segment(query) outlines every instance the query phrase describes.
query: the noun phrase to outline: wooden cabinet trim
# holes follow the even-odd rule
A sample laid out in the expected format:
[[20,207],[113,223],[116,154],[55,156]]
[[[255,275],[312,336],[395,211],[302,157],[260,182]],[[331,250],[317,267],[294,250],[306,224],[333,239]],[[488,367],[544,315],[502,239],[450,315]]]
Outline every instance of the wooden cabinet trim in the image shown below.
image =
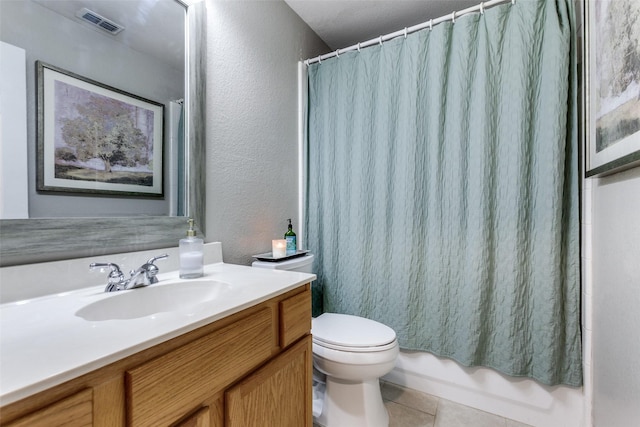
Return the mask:
[[94,416],[92,404],[93,400],[93,393],[91,389],[86,389],[59,401],[6,425],[8,427],[73,427],[92,426]]
[[120,375],[98,385],[93,388],[93,395],[94,427],[125,427],[125,396],[124,377]]
[[173,427],[211,427],[211,412],[209,407],[202,407],[194,413],[190,415],[185,419],[172,426]]

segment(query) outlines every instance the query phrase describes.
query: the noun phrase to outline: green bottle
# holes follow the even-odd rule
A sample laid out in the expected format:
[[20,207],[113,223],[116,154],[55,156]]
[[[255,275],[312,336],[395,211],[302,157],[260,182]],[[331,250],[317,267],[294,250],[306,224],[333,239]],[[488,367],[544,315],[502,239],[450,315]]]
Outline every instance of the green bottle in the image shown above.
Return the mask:
[[289,224],[288,225],[288,230],[284,235],[286,242],[286,255],[292,255],[296,254],[297,250],[296,234],[293,232],[292,226],[291,219],[288,219]]

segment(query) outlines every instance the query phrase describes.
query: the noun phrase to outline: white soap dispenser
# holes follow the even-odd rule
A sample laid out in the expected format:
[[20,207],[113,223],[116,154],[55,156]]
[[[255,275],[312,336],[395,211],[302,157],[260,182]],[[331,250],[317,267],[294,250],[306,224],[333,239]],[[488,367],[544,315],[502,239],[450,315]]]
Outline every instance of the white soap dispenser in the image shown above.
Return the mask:
[[194,228],[194,222],[192,218],[188,219],[189,227],[187,231],[187,237],[179,241],[180,267],[179,276],[184,279],[188,279],[201,277],[203,274],[203,252],[204,246],[203,239],[196,237],[196,232]]

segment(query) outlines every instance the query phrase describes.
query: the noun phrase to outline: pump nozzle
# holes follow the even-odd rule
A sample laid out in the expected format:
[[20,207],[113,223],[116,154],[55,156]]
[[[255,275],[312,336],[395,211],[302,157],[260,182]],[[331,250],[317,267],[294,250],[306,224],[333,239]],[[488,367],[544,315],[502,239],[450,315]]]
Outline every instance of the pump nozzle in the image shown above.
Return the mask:
[[195,237],[196,235],[196,231],[194,228],[194,220],[191,218],[188,219],[189,228],[187,231],[187,237]]

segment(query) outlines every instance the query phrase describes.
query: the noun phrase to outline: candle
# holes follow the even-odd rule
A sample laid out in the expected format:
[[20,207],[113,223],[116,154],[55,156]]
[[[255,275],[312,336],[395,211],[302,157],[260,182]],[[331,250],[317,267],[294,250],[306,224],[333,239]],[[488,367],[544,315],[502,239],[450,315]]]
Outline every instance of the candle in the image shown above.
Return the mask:
[[275,239],[277,240],[272,240],[272,249],[273,257],[276,258],[284,257],[286,253],[286,240],[284,239]]

